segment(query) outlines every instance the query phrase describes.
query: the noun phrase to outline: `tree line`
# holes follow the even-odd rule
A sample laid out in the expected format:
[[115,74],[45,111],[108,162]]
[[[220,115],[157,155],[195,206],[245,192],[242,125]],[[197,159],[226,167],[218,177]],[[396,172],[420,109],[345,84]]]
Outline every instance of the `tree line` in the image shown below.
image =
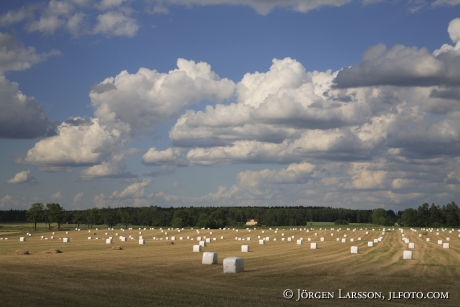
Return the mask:
[[254,219],[262,226],[305,226],[312,222],[331,222],[342,225],[353,223],[365,223],[389,226],[397,225],[409,227],[460,227],[460,209],[454,201],[442,206],[425,203],[421,205],[416,209],[410,208],[396,212],[392,210],[378,209],[370,210],[323,207],[195,207],[166,208],[156,206],[144,207],[96,208],[82,210],[65,210],[60,204],[54,203],[45,204],[39,203],[32,204],[28,210],[16,210],[0,211],[0,222],[33,222],[36,230],[37,223],[47,223],[50,229],[52,224],[56,224],[58,229],[64,223],[84,225],[91,229],[94,225],[106,225],[110,227],[121,225],[127,229],[130,225],[139,225],[155,227],[203,227],[208,228],[243,227],[248,220]]

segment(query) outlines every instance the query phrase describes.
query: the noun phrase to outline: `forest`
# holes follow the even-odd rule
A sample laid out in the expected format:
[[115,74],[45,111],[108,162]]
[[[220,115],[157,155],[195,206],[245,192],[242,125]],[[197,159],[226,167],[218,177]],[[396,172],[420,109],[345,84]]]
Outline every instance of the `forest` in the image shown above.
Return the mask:
[[167,208],[155,206],[145,207],[95,208],[83,210],[65,210],[60,204],[54,203],[43,204],[39,203],[32,204],[28,210],[8,210],[0,211],[0,223],[10,223],[31,222],[35,224],[41,223],[56,224],[59,229],[62,224],[69,224],[86,225],[89,229],[96,225],[104,225],[111,227],[118,225],[127,228],[131,225],[138,225],[156,227],[194,227],[207,228],[244,227],[247,221],[253,219],[258,222],[257,226],[306,226],[314,222],[332,222],[338,225],[345,225],[353,223],[360,223],[390,226],[421,227],[460,227],[460,209],[454,201],[443,206],[425,203],[416,208],[409,208],[396,212],[382,208],[370,210],[323,207],[184,207],[177,208],[173,207]]

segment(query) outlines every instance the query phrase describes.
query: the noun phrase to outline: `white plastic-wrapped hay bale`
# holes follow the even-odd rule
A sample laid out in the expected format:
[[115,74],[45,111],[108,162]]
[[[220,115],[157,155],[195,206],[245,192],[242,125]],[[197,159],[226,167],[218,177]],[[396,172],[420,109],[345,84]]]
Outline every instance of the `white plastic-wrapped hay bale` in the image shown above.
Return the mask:
[[442,245],[443,243],[443,241],[441,240],[439,240],[437,241],[438,245]]
[[310,242],[310,248],[313,249],[317,249],[318,248],[318,244],[316,242],[312,242],[311,244]]
[[259,241],[259,245],[264,245],[265,244],[265,240],[264,239],[260,239]]
[[201,240],[201,241],[198,242],[199,245],[203,247],[207,246],[206,245],[206,241]]
[[145,245],[146,242],[144,238],[140,238],[138,242],[140,246],[141,245]]
[[359,252],[359,247],[357,246],[351,246],[351,253],[354,254],[358,254]]
[[415,243],[413,242],[409,242],[408,245],[409,250],[410,249],[414,249],[415,247]]
[[63,243],[69,243],[70,242],[70,238],[64,237],[63,239]]
[[217,264],[218,262],[218,254],[215,252],[204,252],[202,256],[202,264]]
[[412,251],[408,250],[404,250],[406,251],[403,251],[403,259],[406,260],[411,260],[413,256],[413,255]]
[[240,257],[228,257],[223,259],[223,269],[224,273],[236,273],[243,272],[244,270],[244,259]]
[[19,240],[21,242],[25,242],[26,241],[26,237],[20,237]]
[[450,247],[450,243],[448,242],[444,242],[442,245],[443,248],[449,249]]
[[298,239],[296,242],[297,245],[302,245],[303,243],[303,239],[301,238],[302,239]]
[[249,249],[249,245],[242,245],[241,248],[241,252],[249,252],[250,248]]
[[368,247],[373,247],[374,246],[374,242],[372,241],[368,241]]
[[201,252],[202,250],[202,246],[200,245],[193,245],[193,252]]
[[106,240],[106,244],[112,244],[112,238],[107,238]]

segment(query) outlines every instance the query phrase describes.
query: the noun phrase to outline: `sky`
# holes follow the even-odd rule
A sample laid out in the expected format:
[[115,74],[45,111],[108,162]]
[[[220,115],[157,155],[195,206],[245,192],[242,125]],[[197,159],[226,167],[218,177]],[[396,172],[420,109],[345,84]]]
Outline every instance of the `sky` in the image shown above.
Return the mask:
[[417,207],[424,202],[442,204],[460,200],[460,0],[324,0],[41,0],[35,1],[5,0],[0,9],[0,210],[27,209],[34,203],[58,202],[67,210],[110,207],[145,206],[179,207],[200,206],[321,206],[361,209],[383,208],[394,211]]

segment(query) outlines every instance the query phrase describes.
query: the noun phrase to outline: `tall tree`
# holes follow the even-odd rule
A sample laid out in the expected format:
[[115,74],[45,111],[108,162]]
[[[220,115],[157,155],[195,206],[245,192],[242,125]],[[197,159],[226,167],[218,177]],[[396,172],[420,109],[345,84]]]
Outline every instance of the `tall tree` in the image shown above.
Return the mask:
[[457,205],[453,200],[452,202],[447,204],[444,209],[444,211],[446,226],[453,227],[458,227],[460,224],[460,211]]
[[432,203],[430,208],[429,211],[430,215],[429,220],[429,225],[432,227],[439,227],[443,225],[444,223],[444,218],[440,207],[437,205],[433,203]]
[[374,209],[372,215],[372,222],[373,224],[382,225],[386,225],[387,223],[387,212],[382,208],[377,208],[379,209]]
[[73,223],[74,221],[77,225],[77,228],[80,228],[80,224],[83,224],[87,222],[87,215],[85,211],[74,211],[73,214]]
[[37,228],[37,223],[43,220],[44,216],[44,207],[42,203],[35,203],[33,204],[32,204],[30,209],[26,212],[27,218],[30,221],[34,223],[34,229],[36,232]]
[[60,229],[61,223],[63,222],[65,215],[65,214],[64,210],[60,204],[56,203],[48,203],[46,206],[46,215],[48,220],[49,230],[51,227],[51,223],[56,223],[58,228],[59,231]]
[[430,217],[430,212],[429,205],[428,203],[424,203],[418,207],[417,214],[417,226],[421,227],[425,227],[428,226]]
[[416,210],[412,208],[406,208],[401,215],[401,224],[404,226],[417,226],[417,218],[418,220],[417,210]]
[[92,229],[92,226],[98,223],[100,219],[100,209],[96,208],[91,208],[93,209],[89,209],[87,213],[88,214],[88,218],[87,220],[88,224],[88,228]]

